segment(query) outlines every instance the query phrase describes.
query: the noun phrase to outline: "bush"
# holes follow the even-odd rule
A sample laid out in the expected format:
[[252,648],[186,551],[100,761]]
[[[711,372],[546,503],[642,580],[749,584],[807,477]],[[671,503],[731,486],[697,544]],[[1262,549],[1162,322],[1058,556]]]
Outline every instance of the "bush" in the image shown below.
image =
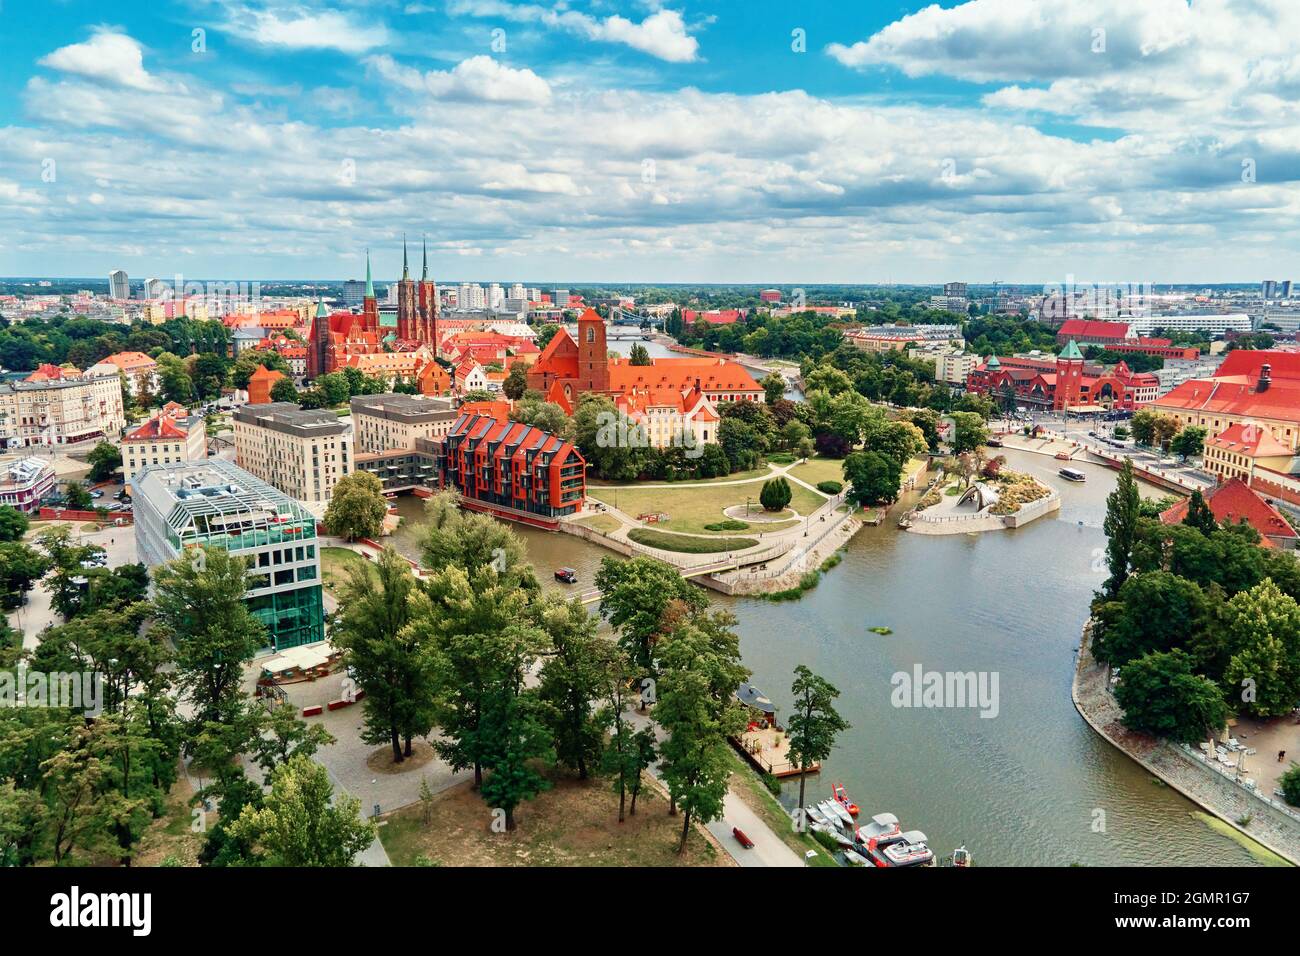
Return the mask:
[[843,488],[842,482],[831,480],[828,480],[817,483],[815,487],[824,494],[833,495],[840,493]]
[[741,550],[755,546],[758,542],[754,539],[742,538],[699,538],[643,528],[635,528],[628,532],[628,538],[636,543],[655,548],[682,553],[704,554],[717,552]]
[[1291,805],[1300,807],[1300,765],[1296,765],[1284,773],[1279,780],[1280,788],[1287,803]]
[[743,521],[728,518],[723,521],[704,525],[705,529],[711,531],[744,531],[749,530],[750,525]]
[[839,850],[839,846],[836,840],[828,834],[820,830],[812,830],[811,833],[816,842],[824,848],[828,852],[833,854]]

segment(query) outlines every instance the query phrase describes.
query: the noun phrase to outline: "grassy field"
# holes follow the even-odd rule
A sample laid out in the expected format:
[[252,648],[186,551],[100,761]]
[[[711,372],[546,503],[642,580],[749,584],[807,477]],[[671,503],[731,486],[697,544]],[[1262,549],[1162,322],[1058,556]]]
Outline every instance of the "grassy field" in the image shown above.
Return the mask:
[[703,554],[747,549],[758,544],[757,539],[720,537],[706,538],[692,537],[644,528],[636,528],[628,532],[628,538],[639,544],[668,551],[696,554]]
[[365,563],[365,558],[358,553],[346,548],[334,547],[322,547],[320,551],[322,580],[323,586],[332,593],[337,594],[338,590],[347,581],[347,567]]
[[[206,837],[205,833],[191,831],[195,819],[190,801],[195,792],[183,773],[167,795],[163,815],[150,823],[141,839],[133,862],[133,866],[157,866],[161,865],[198,866],[198,853]],[[206,822],[210,826],[214,821],[214,814],[209,814]]]
[[[684,481],[679,484],[698,484],[711,485],[727,482],[751,480],[769,475],[771,470],[765,465],[759,468],[737,472],[717,478]],[[632,481],[630,482],[603,482],[594,485],[588,484],[588,490],[608,488],[637,488],[646,487],[644,482]],[[668,482],[659,482],[659,488],[671,488],[676,483]]]
[[727,866],[735,864],[695,827],[681,856],[675,853],[683,818],[667,815],[667,800],[647,783],[638,800],[637,813],[620,824],[617,818],[618,799],[605,777],[581,782],[555,770],[546,771],[553,787],[516,809],[514,832],[492,832],[492,813],[469,783],[459,784],[435,796],[427,826],[424,821],[424,809],[419,803],[388,816],[379,830],[380,838],[394,866],[410,866],[419,862],[447,866]]
[[[669,514],[669,520],[660,523],[657,527],[671,531],[703,534],[716,533],[708,531],[706,525],[725,521],[724,509],[734,506],[744,506],[748,496],[753,507],[759,510],[758,499],[763,482],[757,480],[743,484],[696,487],[636,486],[618,488],[617,494],[605,486],[588,486],[588,495],[636,517],[640,514],[660,512]],[[802,514],[809,514],[825,501],[820,494],[791,483],[792,498],[790,507]],[[778,530],[779,525],[764,526],[763,530]]]
[[829,480],[844,482],[843,465],[843,460],[814,456],[814,457],[790,469],[789,474],[811,485],[815,485],[819,482]]
[[621,521],[607,514],[595,514],[577,520],[578,524],[591,528],[603,534],[609,534],[621,527]]

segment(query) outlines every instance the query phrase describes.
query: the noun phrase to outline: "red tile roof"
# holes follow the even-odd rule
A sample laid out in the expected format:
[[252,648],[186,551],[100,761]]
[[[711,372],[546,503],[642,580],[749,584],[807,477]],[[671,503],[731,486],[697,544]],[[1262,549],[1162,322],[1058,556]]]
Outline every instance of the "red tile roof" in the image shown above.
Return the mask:
[[1069,319],[1064,322],[1058,331],[1057,335],[1058,339],[1070,338],[1081,339],[1108,339],[1118,341],[1129,338],[1130,328],[1129,323],[1078,319]]
[[1217,435],[1207,440],[1207,444],[1233,453],[1253,457],[1268,457],[1291,456],[1293,452],[1275,439],[1268,429],[1258,426],[1237,423],[1230,426]]
[[[1205,499],[1217,522],[1228,524],[1237,524],[1243,519],[1261,534],[1263,546],[1275,547],[1276,543],[1269,538],[1295,539],[1300,537],[1278,511],[1269,502],[1238,478],[1234,478],[1205,494]],[[1188,511],[1190,499],[1183,499],[1160,515],[1160,521],[1169,525],[1181,523]]]

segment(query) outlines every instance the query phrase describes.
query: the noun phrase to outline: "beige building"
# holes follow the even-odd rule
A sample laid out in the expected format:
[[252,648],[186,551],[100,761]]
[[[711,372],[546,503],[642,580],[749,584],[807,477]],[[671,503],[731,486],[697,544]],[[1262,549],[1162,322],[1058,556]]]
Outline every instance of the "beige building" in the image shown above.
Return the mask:
[[935,352],[933,356],[936,368],[935,376],[937,380],[952,384],[964,385],[970,372],[974,370],[980,363],[980,357],[975,355],[962,352]]
[[448,434],[459,413],[450,399],[400,394],[380,394],[353,397],[350,402],[354,441],[356,454],[372,454],[393,450],[415,448],[417,438],[441,438]]
[[309,505],[329,502],[335,483],[354,469],[350,431],[331,410],[305,410],[293,403],[273,402],[266,404],[241,406],[233,412],[236,462],[240,467],[286,494]]
[[124,480],[130,484],[142,470],[148,467],[206,461],[207,447],[205,420],[200,416],[188,416],[171,411],[164,410],[124,435],[121,446]]
[[116,439],[125,427],[121,382],[117,370],[105,374],[64,372],[52,377],[36,373],[28,380],[0,384],[0,447],[57,446],[98,439]]

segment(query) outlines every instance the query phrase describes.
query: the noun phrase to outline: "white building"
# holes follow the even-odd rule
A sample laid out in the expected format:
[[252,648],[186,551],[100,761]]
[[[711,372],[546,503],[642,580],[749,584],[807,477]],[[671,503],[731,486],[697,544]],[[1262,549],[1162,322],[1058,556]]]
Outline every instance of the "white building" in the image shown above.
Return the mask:
[[117,300],[124,300],[129,298],[129,281],[128,274],[123,270],[113,270],[109,275],[109,298]]
[[251,474],[298,500],[310,504],[327,504],[338,481],[353,471],[350,429],[330,410],[305,410],[293,403],[272,402],[265,404],[241,406],[233,412],[236,463]]
[[1252,330],[1251,318],[1245,313],[1230,313],[1228,314],[1182,314],[1133,316],[1130,321],[1131,329],[1136,335],[1147,336],[1152,334],[1157,330],[1163,330],[1167,332],[1203,332],[1210,335],[1222,335],[1228,331],[1248,332]]

